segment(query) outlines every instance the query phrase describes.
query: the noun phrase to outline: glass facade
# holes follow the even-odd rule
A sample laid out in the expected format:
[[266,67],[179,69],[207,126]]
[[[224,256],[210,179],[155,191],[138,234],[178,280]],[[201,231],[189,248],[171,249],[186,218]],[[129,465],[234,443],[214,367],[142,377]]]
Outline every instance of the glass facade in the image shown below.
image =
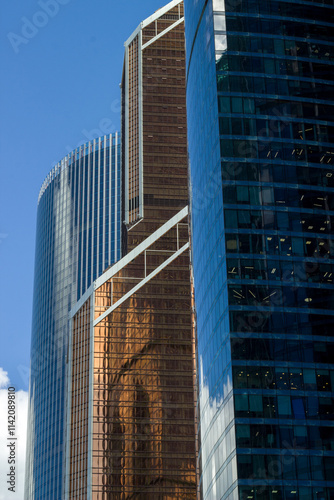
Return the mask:
[[187,131],[185,75],[185,53],[183,1],[173,0],[142,23],[125,44],[125,61],[122,83],[122,100],[123,104],[122,123],[124,149],[122,158],[124,175],[124,212],[123,219],[126,223],[126,241],[123,254],[135,247],[155,230],[188,204]]
[[[125,44],[125,62],[122,81],[122,123],[123,233],[122,258],[96,281],[91,296],[91,330],[89,356],[82,359],[76,355],[76,345],[84,341],[87,330],[86,313],[88,307],[85,296],[73,309],[73,340],[70,345],[72,372],[70,397],[72,405],[70,427],[72,444],[69,448],[66,499],[89,497],[93,500],[158,499],[196,499],[195,401],[194,397],[195,356],[190,269],[188,223],[188,175],[186,112],[184,21],[182,0],[174,0],[141,23]],[[90,367],[88,405],[83,381],[86,376],[87,358]],[[85,438],[78,443],[79,429],[88,429]]]
[[121,222],[120,187],[120,154],[119,137],[115,134],[96,139],[76,149],[55,166],[44,182],[40,192],[38,207],[31,355],[31,364],[29,414],[25,495],[25,500],[42,499],[63,500],[65,447],[66,397],[66,368],[69,330],[68,314],[71,308],[96,278],[109,266],[120,258]]
[[88,493],[88,484],[87,482],[91,451],[89,444],[90,424],[89,424],[91,416],[89,411],[90,397],[90,376],[91,334],[91,300],[88,299],[73,320],[71,328],[73,337],[69,339],[68,374],[70,389],[68,393],[68,401],[69,399],[67,420],[71,423],[67,431],[67,441],[68,445],[66,461],[66,469],[70,467],[69,482],[67,477],[65,483],[65,490],[64,499],[89,498]]
[[[189,243],[187,214],[184,210],[178,221],[158,239],[154,234],[143,242],[145,247],[142,251],[135,249],[106,272],[94,285],[94,292],[73,316],[72,367],[72,406],[70,459],[68,466],[68,498],[89,498],[93,500],[141,498],[149,500],[164,499],[196,499],[196,474],[194,412],[194,393],[193,389],[195,368],[189,272]],[[90,318],[91,330],[87,318],[91,300],[94,304]],[[91,349],[86,339],[88,331],[91,331]],[[90,368],[90,385],[86,382],[88,365]],[[87,461],[87,449],[91,453]]]
[[334,498],[333,385],[333,231],[334,99],[333,69],[334,31],[334,10],[332,1],[321,2],[261,0],[185,0],[187,63],[187,103],[191,193],[192,251],[197,319],[200,489],[203,499],[328,500]]

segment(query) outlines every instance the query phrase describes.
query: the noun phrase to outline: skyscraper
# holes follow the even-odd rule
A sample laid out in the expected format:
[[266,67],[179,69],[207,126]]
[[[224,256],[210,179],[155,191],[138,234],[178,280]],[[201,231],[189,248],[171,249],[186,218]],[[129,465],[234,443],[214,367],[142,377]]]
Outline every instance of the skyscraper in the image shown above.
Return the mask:
[[187,156],[185,89],[185,60],[183,2],[174,0],[141,23],[125,44],[125,60],[122,82],[122,115],[123,241],[123,258],[99,277],[72,310],[72,334],[69,351],[70,377],[69,393],[66,498],[117,499],[135,498],[152,499],[196,498],[195,432],[194,421],[194,341],[192,324],[188,225]]
[[122,83],[122,156],[124,167],[124,193],[123,202],[124,219],[127,230],[127,239],[126,250],[131,249],[162,224],[187,205],[188,201],[187,176],[187,145],[185,79],[185,55],[183,1],[174,0],[142,22],[125,43],[125,52]]
[[55,166],[43,183],[38,202],[35,273],[31,355],[28,440],[26,466],[25,500],[36,499],[63,500],[67,395],[66,368],[68,349],[69,323],[68,312],[93,281],[108,267],[120,258],[121,236],[120,173],[120,151],[119,138],[117,134],[99,138],[76,149]]
[[197,325],[201,498],[208,499],[328,500],[334,496],[333,415],[333,302],[333,221],[334,103],[333,99],[334,13],[332,2],[262,1],[185,0],[187,63],[187,101],[191,194],[192,247]]

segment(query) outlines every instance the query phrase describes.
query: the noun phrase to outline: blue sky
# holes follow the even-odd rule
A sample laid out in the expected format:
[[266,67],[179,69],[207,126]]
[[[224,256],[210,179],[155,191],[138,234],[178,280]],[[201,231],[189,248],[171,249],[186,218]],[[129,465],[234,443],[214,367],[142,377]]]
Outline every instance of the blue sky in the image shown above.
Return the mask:
[[36,214],[38,193],[43,180],[54,164],[79,144],[87,141],[99,130],[101,135],[119,130],[119,86],[123,64],[124,42],[141,21],[168,2],[157,0],[129,0],[125,1],[105,0],[3,0],[1,8],[0,24],[2,71],[0,86],[0,256],[0,367],[7,371],[12,385],[18,390],[27,391],[30,347]]

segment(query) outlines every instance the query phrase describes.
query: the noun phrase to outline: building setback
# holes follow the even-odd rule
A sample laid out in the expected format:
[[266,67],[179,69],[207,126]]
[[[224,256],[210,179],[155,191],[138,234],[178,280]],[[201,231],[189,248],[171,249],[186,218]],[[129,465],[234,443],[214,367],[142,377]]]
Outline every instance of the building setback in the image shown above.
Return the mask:
[[192,320],[188,224],[187,155],[184,28],[183,2],[174,0],[142,23],[125,44],[125,60],[122,82],[123,257],[97,280],[71,311],[72,327],[69,355],[70,374],[69,391],[66,498],[88,498],[93,500],[142,498],[149,499],[196,499],[196,462],[195,458],[194,393],[195,359]]
[[334,103],[333,99],[334,11],[332,3],[265,0],[205,0],[185,0],[188,134],[190,162],[192,255],[197,321],[197,335],[200,489],[202,499],[330,500],[334,497],[333,335],[334,317],[333,257],[334,189]]
[[119,136],[115,134],[102,137],[77,148],[56,165],[45,180],[39,193],[37,220],[35,271],[31,353],[31,367],[29,401],[29,416],[26,465],[25,499],[63,500],[64,486],[65,442],[67,394],[66,370],[69,330],[69,311],[94,280],[107,268],[120,258],[121,247],[120,156]]

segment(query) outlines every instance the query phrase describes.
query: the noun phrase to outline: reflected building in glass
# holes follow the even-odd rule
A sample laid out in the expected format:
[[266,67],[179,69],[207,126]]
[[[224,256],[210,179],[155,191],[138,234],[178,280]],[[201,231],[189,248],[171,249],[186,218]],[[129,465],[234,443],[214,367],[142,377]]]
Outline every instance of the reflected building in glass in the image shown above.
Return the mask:
[[334,497],[333,333],[334,319],[333,257],[334,189],[334,85],[334,10],[332,2],[257,0],[185,0],[187,64],[187,104],[190,165],[192,253],[197,321],[197,344],[200,487],[202,499],[330,500]]
[[69,355],[69,364],[66,498],[117,499],[144,498],[148,500],[181,498],[196,499],[195,429],[194,422],[195,405],[194,394],[195,361],[192,319],[188,223],[187,152],[183,1],[174,0],[140,24],[125,44],[125,56],[122,81],[122,160],[123,227],[122,258],[95,281],[71,311],[72,322]]
[[72,310],[72,335],[70,343],[69,361],[71,369],[69,392],[68,453],[67,462],[66,499],[78,498],[107,499],[137,498],[154,499],[196,498],[195,439],[194,416],[194,377],[195,369],[189,274],[189,243],[187,217],[188,211],[185,207],[101,276]]
[[64,500],[64,477],[67,389],[66,378],[69,330],[69,311],[90,285],[103,271],[120,258],[121,248],[121,188],[120,149],[119,135],[115,134],[102,137],[77,148],[54,167],[43,183],[38,201],[34,293],[32,331],[28,434],[26,468],[25,499]]

